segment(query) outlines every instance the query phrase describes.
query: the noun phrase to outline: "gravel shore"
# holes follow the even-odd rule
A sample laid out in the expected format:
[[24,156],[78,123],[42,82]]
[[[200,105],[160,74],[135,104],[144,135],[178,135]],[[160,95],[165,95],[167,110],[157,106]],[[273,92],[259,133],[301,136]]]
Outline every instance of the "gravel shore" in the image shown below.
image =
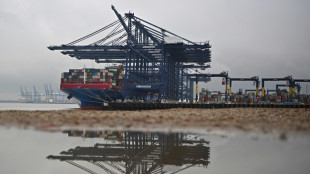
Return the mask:
[[191,128],[209,130],[215,129],[226,130],[240,130],[266,133],[271,132],[310,132],[310,109],[257,108],[242,108],[220,109],[180,109],[154,110],[132,111],[94,111],[72,110],[50,111],[0,111],[0,125],[5,126],[30,127],[40,128],[75,127],[99,127],[112,128],[119,127],[127,129],[130,128],[169,128],[182,129]]

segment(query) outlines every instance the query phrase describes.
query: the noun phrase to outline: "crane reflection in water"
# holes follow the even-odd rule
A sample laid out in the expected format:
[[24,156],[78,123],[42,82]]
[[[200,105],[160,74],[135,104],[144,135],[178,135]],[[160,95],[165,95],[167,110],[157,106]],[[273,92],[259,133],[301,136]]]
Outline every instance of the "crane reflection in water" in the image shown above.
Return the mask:
[[[89,173],[95,174],[93,167],[104,171],[104,172],[113,174],[116,173],[137,173],[141,174],[148,173],[177,173],[192,167],[202,167],[206,168],[209,165],[210,153],[209,141],[199,138],[199,136],[194,134],[176,133],[168,133],[170,134],[158,133],[130,132],[87,131],[83,130],[67,130],[62,132],[71,137],[96,138],[103,138],[105,143],[97,143],[90,147],[76,147],[62,152],[58,155],[51,155],[46,158],[50,159],[64,161]],[[90,167],[86,167],[85,165],[79,164],[82,161]]]

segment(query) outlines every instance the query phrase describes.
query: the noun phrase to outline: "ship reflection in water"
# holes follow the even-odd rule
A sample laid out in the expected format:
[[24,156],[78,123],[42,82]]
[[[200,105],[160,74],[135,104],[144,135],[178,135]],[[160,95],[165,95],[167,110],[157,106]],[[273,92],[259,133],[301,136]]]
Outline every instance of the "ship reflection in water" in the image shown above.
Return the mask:
[[209,141],[207,141],[194,134],[176,133],[165,134],[161,133],[126,132],[91,131],[69,130],[62,132],[71,137],[75,137],[79,136],[85,138],[103,138],[105,143],[97,143],[90,147],[76,147],[62,152],[58,155],[51,155],[46,158],[50,159],[64,161],[89,173],[97,173],[97,171],[108,173],[137,173],[141,174],[148,173],[178,173],[193,167],[197,167],[206,168],[210,163],[210,152]]

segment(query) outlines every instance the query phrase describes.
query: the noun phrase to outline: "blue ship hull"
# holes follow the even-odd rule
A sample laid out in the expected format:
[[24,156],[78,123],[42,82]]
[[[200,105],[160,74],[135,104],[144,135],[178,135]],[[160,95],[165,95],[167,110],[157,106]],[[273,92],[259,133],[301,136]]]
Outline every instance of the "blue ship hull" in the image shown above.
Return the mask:
[[88,89],[78,88],[72,89],[69,88],[65,89],[60,89],[67,94],[68,94],[68,99],[73,98],[74,98],[79,101],[79,106],[80,104],[81,109],[101,109],[105,102],[109,102],[117,100],[124,100],[124,93],[116,90],[106,89]]

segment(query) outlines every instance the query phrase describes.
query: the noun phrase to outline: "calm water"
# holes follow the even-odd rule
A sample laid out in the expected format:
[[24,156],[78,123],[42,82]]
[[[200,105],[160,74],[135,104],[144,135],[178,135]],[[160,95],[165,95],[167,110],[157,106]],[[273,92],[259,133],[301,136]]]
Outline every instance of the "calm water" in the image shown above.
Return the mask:
[[21,129],[0,127],[0,173],[20,174],[47,173],[47,174],[64,173],[124,173],[185,173],[190,174],[203,173],[218,174],[227,173],[232,174],[249,173],[260,174],[264,173],[283,174],[301,173],[308,174],[310,170],[309,160],[310,162],[310,140],[309,136],[303,136],[290,138],[286,141],[282,141],[276,138],[260,137],[253,138],[237,133],[233,135],[213,134],[175,133],[166,134],[153,132],[117,132],[102,130],[87,130],[83,129],[67,130],[52,133]]
[[76,104],[45,104],[27,103],[0,103],[0,110],[64,110],[73,109],[77,109],[80,107]]

